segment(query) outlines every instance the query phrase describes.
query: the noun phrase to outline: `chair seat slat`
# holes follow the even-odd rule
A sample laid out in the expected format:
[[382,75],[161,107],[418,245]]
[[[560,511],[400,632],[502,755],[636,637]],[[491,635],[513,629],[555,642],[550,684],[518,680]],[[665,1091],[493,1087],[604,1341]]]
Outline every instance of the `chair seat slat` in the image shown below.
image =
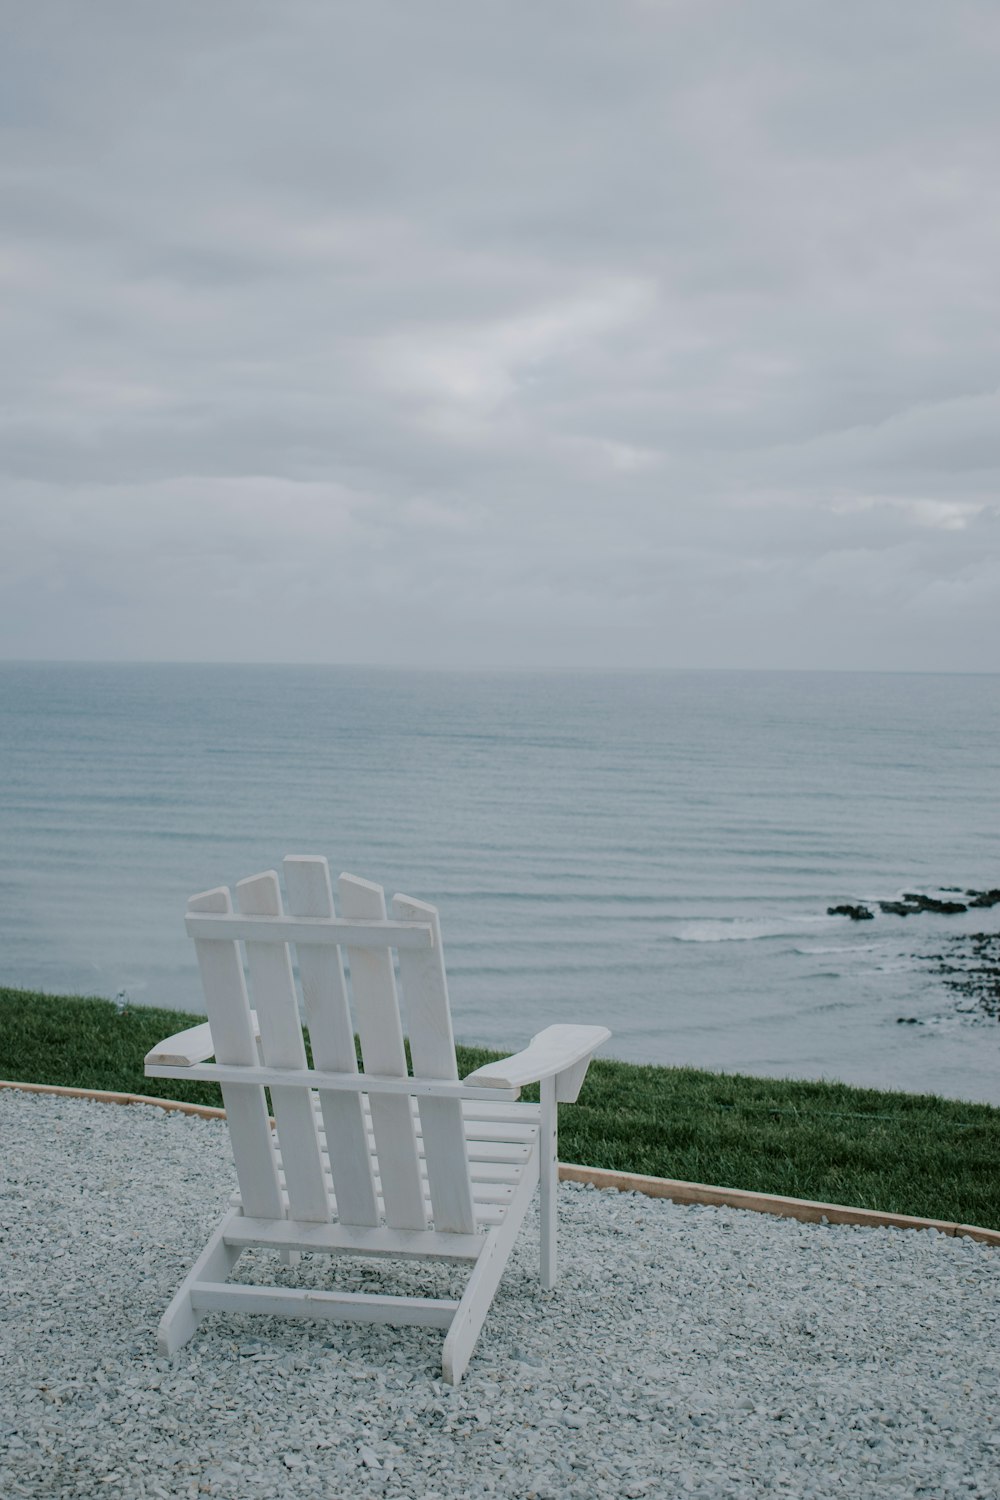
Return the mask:
[[[487,1102],[478,1097],[471,1099],[462,1096],[462,1111],[467,1134],[472,1127],[482,1123],[508,1122],[520,1127],[530,1123],[538,1124],[540,1120],[540,1105],[536,1103],[503,1100],[498,1102],[491,1097]],[[410,1107],[419,1131],[419,1113],[415,1097]],[[367,1110],[367,1097],[363,1102]]]

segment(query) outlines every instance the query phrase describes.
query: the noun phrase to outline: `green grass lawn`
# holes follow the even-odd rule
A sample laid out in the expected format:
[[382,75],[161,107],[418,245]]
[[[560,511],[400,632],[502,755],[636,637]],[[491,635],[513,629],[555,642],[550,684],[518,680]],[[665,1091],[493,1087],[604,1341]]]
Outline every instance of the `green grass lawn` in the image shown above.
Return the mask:
[[[854,1088],[842,1084],[778,1080],[596,1060],[577,1104],[560,1108],[560,1159],[596,1166],[1000,1228],[1000,1109],[939,1098]],[[120,1015],[108,1000],[51,996],[0,988],[0,1078],[147,1094],[221,1105],[218,1089],[209,1084],[143,1077],[143,1054],[163,1038],[205,1018],[179,1012],[140,1007]],[[459,1047],[459,1069],[463,1075],[497,1054]]]

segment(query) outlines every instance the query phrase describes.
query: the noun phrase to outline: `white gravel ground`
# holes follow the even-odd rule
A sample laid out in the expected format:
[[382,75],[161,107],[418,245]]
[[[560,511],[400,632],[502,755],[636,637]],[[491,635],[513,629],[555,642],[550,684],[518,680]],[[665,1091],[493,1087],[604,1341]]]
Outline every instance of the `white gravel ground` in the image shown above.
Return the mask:
[[[229,1500],[323,1497],[514,1497],[975,1496],[992,1500],[1000,1493],[1000,1260],[992,1249],[936,1233],[815,1226],[733,1210],[701,1209],[564,1185],[560,1198],[561,1280],[556,1293],[541,1294],[536,1277],[537,1227],[529,1218],[469,1370],[457,1391],[440,1381],[441,1333],[212,1316],[173,1362],[155,1356],[155,1323],[235,1185],[224,1125],[142,1107],[127,1108],[2,1091],[0,1097],[2,1140],[0,1495],[7,1497],[221,1496]],[[351,1261],[336,1270],[341,1285],[372,1286],[391,1270],[428,1291],[453,1273]],[[336,1263],[317,1256],[292,1273],[259,1262],[268,1277],[328,1278]]]

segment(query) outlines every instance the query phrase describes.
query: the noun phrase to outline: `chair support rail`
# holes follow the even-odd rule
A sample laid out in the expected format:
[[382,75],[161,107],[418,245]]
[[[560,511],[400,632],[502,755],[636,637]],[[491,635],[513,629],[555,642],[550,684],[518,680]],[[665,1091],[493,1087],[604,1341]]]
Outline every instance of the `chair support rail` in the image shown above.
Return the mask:
[[405,1095],[460,1100],[517,1099],[520,1091],[518,1086],[477,1086],[462,1082],[406,1075],[393,1076],[260,1066],[243,1066],[200,1062],[187,1065],[153,1063],[146,1061],[145,1076],[175,1078],[229,1084],[247,1084],[268,1087],[300,1087],[334,1092],[365,1093],[372,1095]]

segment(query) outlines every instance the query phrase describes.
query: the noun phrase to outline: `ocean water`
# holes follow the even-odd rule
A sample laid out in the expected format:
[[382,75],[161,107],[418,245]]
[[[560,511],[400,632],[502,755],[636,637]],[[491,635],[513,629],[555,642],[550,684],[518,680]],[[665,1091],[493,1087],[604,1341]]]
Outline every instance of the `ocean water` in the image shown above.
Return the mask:
[[347,869],[440,906],[457,1038],[516,1050],[541,1026],[557,1020],[605,1022],[615,1032],[608,1053],[630,1060],[859,1082],[1000,1103],[1000,1024],[960,1007],[933,965],[945,937],[1000,929],[1000,907],[956,916],[879,917],[860,925],[825,913],[841,900],[890,899],[907,890],[1000,886],[1000,676],[688,672],[598,675],[416,673],[341,667],[0,664],[0,983],[55,992],[128,993],[133,1002],[204,1009],[183,915],[188,894],[277,866],[286,852],[327,854],[334,874]]

